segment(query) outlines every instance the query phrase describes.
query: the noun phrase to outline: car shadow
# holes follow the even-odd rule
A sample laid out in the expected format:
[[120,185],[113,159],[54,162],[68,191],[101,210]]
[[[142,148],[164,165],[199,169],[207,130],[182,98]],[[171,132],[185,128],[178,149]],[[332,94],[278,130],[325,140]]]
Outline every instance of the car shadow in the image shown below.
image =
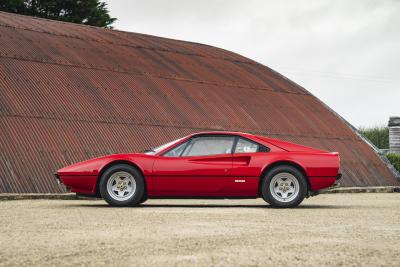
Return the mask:
[[[148,205],[144,204],[137,207],[150,208],[255,208],[266,209],[264,208],[274,209],[272,206],[268,205],[253,205],[235,204],[231,205],[207,204],[146,204]],[[344,208],[340,206],[324,205],[301,205],[296,208],[303,209],[315,209],[336,208]]]
[[[151,209],[152,208],[166,208],[164,209],[173,208],[191,208],[189,209],[217,208],[228,209],[226,208],[235,209],[241,209],[245,208],[249,209],[283,209],[281,208],[274,208],[269,205],[256,205],[234,204],[231,205],[227,204],[223,205],[219,204],[144,204],[146,203],[133,207],[113,207],[107,204],[108,203],[101,204],[79,203],[81,204],[64,205],[70,207],[76,207],[99,208],[127,208],[136,209],[141,208],[145,209],[147,208]],[[294,209],[344,209],[355,208],[352,206],[325,205],[309,205],[300,205]]]

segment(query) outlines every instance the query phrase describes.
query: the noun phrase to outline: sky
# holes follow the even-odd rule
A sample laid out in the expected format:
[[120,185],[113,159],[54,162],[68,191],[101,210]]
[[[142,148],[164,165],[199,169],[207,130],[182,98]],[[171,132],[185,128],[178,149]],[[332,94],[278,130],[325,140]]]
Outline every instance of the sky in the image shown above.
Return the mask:
[[356,127],[370,127],[387,125],[390,116],[400,116],[400,0],[317,0],[166,0],[107,0],[110,15],[119,19],[112,25],[116,29],[196,42],[211,45],[229,50],[250,58],[279,72],[305,88]]

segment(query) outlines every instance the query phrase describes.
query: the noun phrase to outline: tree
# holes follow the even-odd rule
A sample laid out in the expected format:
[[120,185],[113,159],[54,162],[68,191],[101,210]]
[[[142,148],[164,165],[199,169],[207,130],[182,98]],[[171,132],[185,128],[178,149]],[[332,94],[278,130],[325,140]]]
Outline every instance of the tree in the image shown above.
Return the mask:
[[106,3],[99,0],[0,0],[0,10],[2,11],[44,18],[76,23],[102,27],[112,28],[110,25],[117,19],[110,17]]

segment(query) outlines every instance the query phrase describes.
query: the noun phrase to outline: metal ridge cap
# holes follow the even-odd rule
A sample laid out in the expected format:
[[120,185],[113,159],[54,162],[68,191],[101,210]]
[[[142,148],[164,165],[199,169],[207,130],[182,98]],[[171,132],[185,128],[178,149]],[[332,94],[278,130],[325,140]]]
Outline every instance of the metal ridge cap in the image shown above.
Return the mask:
[[[148,38],[152,38],[168,40],[176,42],[187,43],[198,45],[207,46],[212,48],[216,50],[222,50],[230,53],[236,57],[239,57],[236,59],[231,59],[224,57],[222,57],[198,54],[199,53],[189,53],[177,50],[162,49],[154,47],[149,46],[149,47],[138,45],[134,45],[127,43],[123,43],[108,41],[101,40],[93,38],[84,38],[73,35],[64,34],[56,33],[48,31],[38,30],[32,28],[12,25],[0,23],[0,27],[6,27],[10,28],[23,30],[45,34],[56,36],[61,36],[67,38],[71,38],[80,40],[96,42],[122,46],[139,49],[144,49],[156,51],[173,53],[177,54],[215,59],[232,62],[236,62],[246,64],[257,65],[261,65],[261,64],[250,59],[246,60],[241,60],[247,58],[231,51],[205,44],[197,43],[186,41],[150,35],[148,35],[141,33],[114,30],[87,25],[78,24],[70,23],[71,24],[81,26],[85,26],[117,32],[126,33],[133,35],[139,35],[144,36]],[[63,23],[67,23],[65,22],[45,19],[43,20],[53,21]],[[239,59],[240,56],[243,59]]]
[[[246,58],[241,55],[231,51],[211,45],[197,42],[193,41],[177,39],[149,34],[137,32],[132,32],[124,30],[112,28],[108,28],[97,26],[90,25],[71,22],[51,19],[39,17],[15,13],[3,11],[0,10],[0,15],[3,14],[7,16],[20,17],[24,17],[28,19],[37,20],[41,20],[46,22],[63,24],[68,25],[76,26],[84,28],[93,29],[102,31],[102,30],[114,32],[124,33],[143,36],[146,37],[166,40],[169,41],[178,42],[202,46],[210,47],[216,49],[220,49],[231,53],[238,56]],[[14,28],[30,30],[32,29],[20,27],[16,27]],[[7,26],[11,27],[10,25],[0,24],[0,26]],[[251,59],[250,61],[243,63],[252,63]],[[47,33],[51,34],[52,33],[46,32],[42,33]],[[40,30],[36,32],[41,32]]]

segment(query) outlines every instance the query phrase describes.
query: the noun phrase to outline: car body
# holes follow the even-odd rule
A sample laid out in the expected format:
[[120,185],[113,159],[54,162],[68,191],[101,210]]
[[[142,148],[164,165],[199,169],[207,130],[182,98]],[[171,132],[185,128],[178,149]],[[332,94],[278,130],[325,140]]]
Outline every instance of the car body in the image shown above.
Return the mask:
[[[121,193],[125,181],[131,179],[135,186],[134,190],[142,190],[141,198],[134,203],[124,202],[120,205],[135,205],[141,203],[148,198],[175,198],[179,197],[192,198],[202,197],[217,198],[255,198],[262,197],[266,199],[263,193],[262,182],[269,172],[278,168],[288,169],[287,174],[301,177],[293,180],[280,179],[281,184],[275,183],[277,195],[294,194],[289,192],[291,184],[287,185],[287,181],[296,182],[301,179],[307,188],[303,189],[303,198],[316,194],[322,190],[333,186],[340,177],[339,170],[340,161],[338,152],[330,152],[262,136],[245,133],[223,132],[206,132],[196,133],[171,142],[143,153],[115,154],[73,164],[57,171],[56,176],[57,180],[78,194],[104,197],[107,191],[102,192],[102,178],[108,170],[114,166],[124,166],[133,170],[127,169],[118,172],[118,168],[114,172],[133,176],[128,179],[123,176],[117,177],[108,185],[111,196],[114,192],[118,198],[120,193],[126,202],[125,193]],[[298,203],[274,205],[288,207],[297,206],[302,200]],[[111,197],[112,205],[118,206],[119,201],[115,202]],[[140,180],[141,185],[136,183],[140,175]],[[106,182],[106,176],[103,187],[107,187]],[[274,193],[272,188],[269,193]],[[106,174],[111,177],[112,173]]]

